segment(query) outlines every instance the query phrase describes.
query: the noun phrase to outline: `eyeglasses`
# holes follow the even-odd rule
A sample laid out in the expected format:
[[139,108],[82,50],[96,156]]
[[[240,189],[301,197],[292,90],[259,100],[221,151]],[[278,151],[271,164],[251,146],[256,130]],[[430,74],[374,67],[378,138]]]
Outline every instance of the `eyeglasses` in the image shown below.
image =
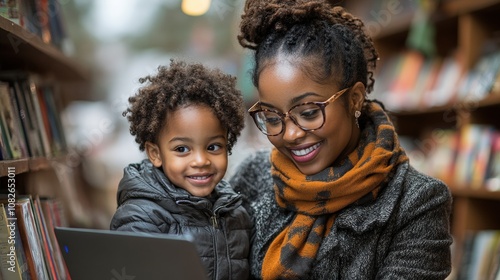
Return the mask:
[[313,131],[321,128],[325,122],[325,107],[333,102],[350,88],[345,88],[331,96],[329,99],[323,102],[306,102],[294,106],[285,114],[273,109],[266,109],[260,108],[260,102],[255,103],[248,111],[257,126],[261,132],[268,136],[275,136],[280,134],[284,131],[285,125],[285,118],[288,117],[293,121],[293,123],[305,131]]

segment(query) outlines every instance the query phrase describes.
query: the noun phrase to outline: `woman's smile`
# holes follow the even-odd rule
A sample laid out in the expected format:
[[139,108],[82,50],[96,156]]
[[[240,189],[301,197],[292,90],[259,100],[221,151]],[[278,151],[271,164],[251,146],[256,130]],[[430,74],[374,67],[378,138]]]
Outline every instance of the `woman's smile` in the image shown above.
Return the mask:
[[310,145],[306,147],[297,148],[289,149],[292,157],[295,162],[300,163],[307,162],[313,160],[316,156],[319,153],[322,142],[320,142],[313,145]]

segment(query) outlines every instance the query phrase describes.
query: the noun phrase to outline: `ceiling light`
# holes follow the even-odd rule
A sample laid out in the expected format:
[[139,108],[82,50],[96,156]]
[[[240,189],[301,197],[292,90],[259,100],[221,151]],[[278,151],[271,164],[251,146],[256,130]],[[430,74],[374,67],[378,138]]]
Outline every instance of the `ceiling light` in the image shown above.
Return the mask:
[[183,12],[187,15],[194,16],[199,16],[204,14],[209,10],[211,2],[211,0],[182,0],[181,8]]

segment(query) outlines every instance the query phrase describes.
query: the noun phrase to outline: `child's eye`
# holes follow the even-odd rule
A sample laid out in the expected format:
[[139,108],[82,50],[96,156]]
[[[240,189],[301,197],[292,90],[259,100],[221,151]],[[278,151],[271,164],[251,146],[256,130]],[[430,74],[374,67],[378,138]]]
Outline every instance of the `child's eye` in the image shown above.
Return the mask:
[[217,151],[221,149],[222,149],[222,145],[218,144],[212,144],[208,146],[207,150],[212,151]]
[[189,148],[184,146],[179,146],[175,148],[174,151],[181,153],[184,153],[189,152]]

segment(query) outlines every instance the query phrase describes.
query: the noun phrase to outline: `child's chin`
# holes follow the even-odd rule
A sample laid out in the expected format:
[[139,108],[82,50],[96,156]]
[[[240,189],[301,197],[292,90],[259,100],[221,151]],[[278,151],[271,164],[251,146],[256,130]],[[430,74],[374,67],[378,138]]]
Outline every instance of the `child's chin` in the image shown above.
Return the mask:
[[210,196],[213,190],[213,188],[206,188],[208,189],[203,188],[205,189],[188,190],[187,190],[192,196],[201,197],[205,197]]

